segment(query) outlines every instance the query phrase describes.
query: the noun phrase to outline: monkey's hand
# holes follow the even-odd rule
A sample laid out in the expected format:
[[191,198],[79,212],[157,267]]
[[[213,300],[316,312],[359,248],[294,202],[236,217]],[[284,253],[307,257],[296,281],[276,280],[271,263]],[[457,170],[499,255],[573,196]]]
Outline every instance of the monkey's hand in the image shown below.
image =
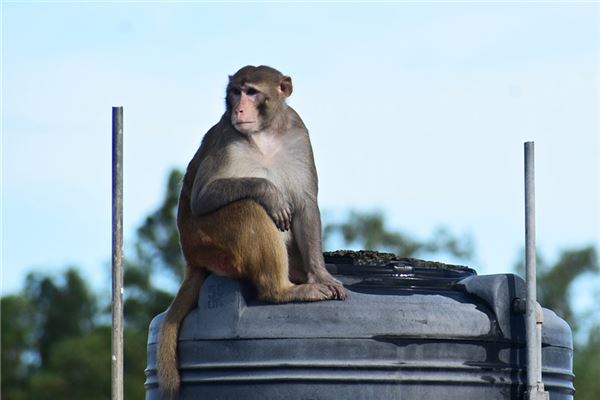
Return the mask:
[[277,227],[281,231],[286,231],[290,230],[293,210],[291,204],[287,202],[281,192],[276,187],[271,185],[270,189],[261,202],[260,202]]
[[283,203],[266,211],[273,220],[278,229],[283,232],[290,230],[291,226],[292,215],[292,211],[291,206],[287,203]]

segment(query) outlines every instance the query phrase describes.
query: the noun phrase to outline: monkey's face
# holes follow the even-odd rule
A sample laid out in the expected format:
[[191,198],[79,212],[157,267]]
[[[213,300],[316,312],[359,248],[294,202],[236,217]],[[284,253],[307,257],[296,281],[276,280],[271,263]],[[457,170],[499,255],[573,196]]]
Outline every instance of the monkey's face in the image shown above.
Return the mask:
[[253,85],[245,84],[240,86],[234,86],[230,87],[227,98],[231,113],[231,122],[235,129],[244,134],[252,134],[257,132],[264,128],[264,124],[265,118],[264,113],[267,98],[260,88]]
[[292,92],[292,85],[291,78],[283,75],[278,71],[272,68],[264,66],[245,66],[229,78],[226,94],[227,113],[234,128],[243,134],[250,135],[270,128],[277,116],[281,116],[285,100]]

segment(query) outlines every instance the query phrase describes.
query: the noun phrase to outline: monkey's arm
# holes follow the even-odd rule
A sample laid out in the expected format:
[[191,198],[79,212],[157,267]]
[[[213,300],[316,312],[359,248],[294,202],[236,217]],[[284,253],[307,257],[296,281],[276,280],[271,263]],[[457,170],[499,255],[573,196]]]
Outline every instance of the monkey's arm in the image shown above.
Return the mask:
[[287,203],[279,190],[269,180],[262,178],[223,178],[212,181],[201,190],[194,185],[191,197],[191,205],[193,216],[201,216],[209,214],[226,205],[239,200],[246,199],[251,199],[262,205],[280,230],[284,231],[290,229],[292,211],[291,206]]

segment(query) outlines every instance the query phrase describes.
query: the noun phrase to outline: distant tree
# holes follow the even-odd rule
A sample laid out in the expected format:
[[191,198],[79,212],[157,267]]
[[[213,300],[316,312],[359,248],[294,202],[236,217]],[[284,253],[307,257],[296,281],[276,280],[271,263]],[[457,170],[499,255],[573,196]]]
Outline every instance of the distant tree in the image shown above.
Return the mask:
[[124,394],[126,399],[143,399],[145,396],[145,389],[144,384],[146,377],[145,372],[147,357],[147,338],[148,326],[146,325],[143,330],[133,329],[126,328],[124,339],[125,343],[124,354]]
[[427,255],[437,253],[446,253],[462,259],[470,259],[473,254],[473,244],[471,239],[467,237],[458,239],[450,234],[447,230],[442,228],[438,229],[430,239],[421,241],[400,232],[392,230],[386,226],[385,215],[379,211],[369,212],[350,211],[345,222],[331,222],[326,224],[324,230],[324,241],[327,248],[329,243],[336,235],[340,236],[344,245],[359,249],[383,251],[394,253],[402,257],[411,257]]
[[[576,336],[580,328],[580,319],[592,320],[592,326],[584,340],[575,342],[574,361],[575,384],[577,392],[576,400],[596,400],[600,389],[600,324],[591,318],[600,314],[596,311],[589,315],[574,313],[572,302],[574,297],[572,292],[573,284],[577,279],[587,276],[591,279],[598,279],[599,275],[598,257],[595,247],[589,246],[578,249],[571,249],[563,251],[556,262],[550,265],[539,255],[538,260],[538,300],[543,306],[551,309],[568,322]],[[438,230],[430,240],[420,241],[386,227],[384,214],[377,212],[363,212],[351,211],[345,221],[325,225],[324,236],[326,242],[338,235],[344,246],[373,250],[389,251],[405,257],[419,256],[425,254],[444,252],[460,258],[468,258],[472,256],[472,245],[469,239],[456,239],[444,230]],[[524,276],[524,264],[520,261],[515,267],[516,271]]]
[[[572,304],[574,297],[573,292],[573,284],[579,279],[600,279],[597,251],[592,245],[578,249],[563,250],[554,264],[548,264],[542,256],[538,255],[537,264],[537,286],[538,302],[545,307],[554,311],[570,325],[574,334],[574,365],[576,396],[577,400],[596,400],[600,391],[600,321],[594,320],[599,314],[595,310],[590,313],[583,311],[575,312]],[[520,275],[525,276],[524,261],[516,263],[515,269]],[[589,321],[586,325],[588,330],[583,335],[579,334],[582,327],[581,320]]]
[[[574,315],[572,304],[572,290],[573,284],[577,279],[586,275],[591,277],[598,276],[599,268],[596,249],[592,245],[578,249],[570,249],[562,251],[557,261],[550,266],[543,256],[538,254],[537,261],[537,292],[538,302],[545,307],[551,309],[568,322],[575,332],[579,327],[578,316]],[[515,264],[515,271],[525,277],[525,262],[521,260]]]
[[[28,274],[22,293],[1,298],[2,322],[2,350],[1,355],[2,377],[1,398],[13,400],[37,399],[107,399],[110,394],[110,328],[107,324],[109,309],[93,295],[78,271],[72,267],[58,277],[36,273]],[[180,277],[183,266],[176,225],[176,207],[182,173],[174,169],[169,175],[165,195],[158,209],[151,212],[137,231],[132,254],[127,256],[125,268],[125,397],[133,399],[144,397],[147,328],[151,318],[166,309],[174,294],[155,281],[155,275],[165,273],[172,278]],[[472,242],[467,238],[457,239],[441,228],[428,240],[419,240],[389,228],[382,213],[352,211],[345,221],[324,224],[324,240],[338,239],[344,246],[393,252],[401,256],[419,256],[443,252],[465,260],[473,255]],[[594,247],[564,251],[553,266],[540,261],[539,296],[542,304],[557,311],[577,331],[581,316],[572,309],[572,283],[583,275],[598,277],[598,262]],[[575,367],[578,400],[595,400],[599,391],[600,361],[600,327],[597,323],[576,346]]]
[[89,331],[84,335],[66,337],[52,343],[44,366],[33,373],[31,377],[31,398],[42,400],[60,399],[69,400],[83,399],[96,400],[106,399],[110,397],[111,385],[111,351],[110,347],[111,335],[110,327],[100,327]]
[[[1,390],[2,398],[14,400],[29,399],[43,400],[48,399],[105,399],[110,397],[111,357],[111,328],[101,322],[106,319],[102,309],[77,270],[70,268],[63,275],[55,277],[38,273],[28,275],[25,288],[20,294],[5,297],[1,299],[2,315],[2,381]],[[144,398],[144,371],[146,355],[145,345],[147,325],[141,330],[125,328],[125,370],[126,380],[125,393],[127,398]]]
[[588,335],[587,340],[581,343],[576,343],[574,362],[575,382],[576,394],[575,398],[578,400],[597,400],[600,392],[600,325],[596,324],[590,331]]
[[159,287],[154,283],[151,269],[145,267],[135,261],[126,261],[124,271],[124,285],[125,289],[124,304],[124,308],[125,312],[124,316],[127,327],[137,331],[146,331],[150,322],[153,317],[166,310],[173,297],[173,293]]
[[5,399],[22,400],[28,399],[30,383],[29,378],[32,367],[32,362],[25,357],[33,351],[31,330],[32,312],[27,300],[23,297],[18,295],[4,296],[0,301],[0,307],[2,319],[1,328],[1,353],[0,351],[2,380],[1,389],[1,398]]
[[[362,249],[388,251],[407,257],[438,253],[446,253],[461,259],[470,259],[473,254],[473,243],[469,237],[457,238],[444,228],[439,228],[428,240],[418,240],[408,235],[392,230],[386,226],[384,213],[378,212],[368,212],[350,211],[346,220],[341,222],[324,221],[324,238],[325,246],[337,236],[341,236],[345,245]],[[153,271],[167,270],[180,278],[184,270],[184,261],[181,253],[176,223],[176,215],[180,185],[183,174],[180,170],[174,169],[169,173],[165,195],[157,210],[151,212],[137,232],[134,260],[128,269],[132,271],[131,282],[138,282],[149,285],[148,275]]]
[[76,269],[70,267],[66,272],[61,283],[57,283],[55,279],[38,274],[29,274],[26,280],[24,295],[33,311],[31,331],[38,350],[41,366],[45,367],[48,362],[51,348],[54,344],[65,338],[81,336],[90,332],[94,326],[94,320],[96,316],[97,306],[96,300]]
[[138,229],[134,244],[134,253],[126,259],[124,271],[125,301],[125,318],[128,326],[140,331],[146,331],[152,318],[167,308],[174,295],[156,283],[156,276],[160,276],[164,279],[174,278],[180,279],[184,270],[184,263],[179,244],[179,237],[176,224],[176,214],[181,180],[183,176],[181,171],[173,169],[169,174],[162,202],[157,209],[149,214]]
[[183,173],[179,170],[174,169],[169,172],[166,190],[161,205],[146,217],[142,225],[138,228],[135,249],[135,260],[138,265],[143,265],[146,270],[153,271],[167,270],[180,279],[183,275],[184,263],[179,244],[179,236],[176,224],[177,206]]

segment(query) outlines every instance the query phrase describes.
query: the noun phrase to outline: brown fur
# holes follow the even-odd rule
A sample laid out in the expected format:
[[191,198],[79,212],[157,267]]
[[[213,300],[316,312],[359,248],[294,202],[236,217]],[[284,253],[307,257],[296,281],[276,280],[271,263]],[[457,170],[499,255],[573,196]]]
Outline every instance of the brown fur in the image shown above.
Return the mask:
[[[259,299],[271,302],[310,301],[345,298],[345,291],[342,285],[325,270],[321,252],[320,219],[316,198],[316,172],[306,129],[299,117],[283,100],[292,92],[291,79],[268,67],[245,67],[232,77],[229,84],[227,110],[221,121],[208,132],[186,171],[180,196],[177,221],[182,251],[187,263],[185,278],[162,323],[157,350],[158,376],[162,392],[173,394],[179,390],[180,379],[177,367],[177,341],[181,322],[197,302],[200,288],[208,273],[247,280],[256,285]],[[232,109],[238,111],[242,104],[229,95],[231,88],[246,88],[246,82],[254,83],[260,92],[252,98],[245,97],[243,107],[257,107],[240,111],[259,115],[258,128],[244,132],[233,127]],[[263,156],[253,142],[252,136],[266,133],[272,135],[279,145],[294,151],[281,151]],[[239,172],[271,168],[271,163],[278,165],[270,180],[250,172]]]

